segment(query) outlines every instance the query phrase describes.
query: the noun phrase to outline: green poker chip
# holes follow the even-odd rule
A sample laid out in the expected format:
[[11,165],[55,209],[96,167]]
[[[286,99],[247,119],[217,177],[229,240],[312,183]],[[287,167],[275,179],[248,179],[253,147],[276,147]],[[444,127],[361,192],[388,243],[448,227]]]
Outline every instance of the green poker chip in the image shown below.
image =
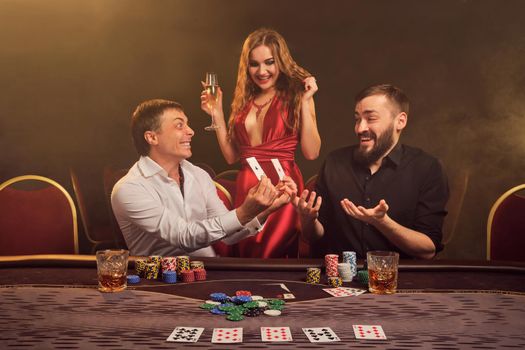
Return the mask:
[[233,312],[228,312],[228,315],[238,315],[236,316],[242,315],[240,316],[244,315],[244,311],[231,311]]
[[201,309],[210,310],[214,308],[216,306],[211,304],[205,303],[203,304],[201,304],[200,307]]
[[253,308],[257,308],[259,306],[257,301],[250,301],[252,302],[247,302],[242,305],[245,308],[251,309]]
[[[241,299],[234,303],[229,302],[230,298],[224,293],[212,293],[211,296],[212,300],[208,300],[199,306],[200,308],[208,311],[216,315],[224,315],[227,320],[232,321],[241,321],[248,317],[257,317],[265,314],[271,316],[280,315],[282,310],[284,309],[285,301],[281,299],[273,298],[256,297],[255,300],[245,302]],[[213,300],[215,299],[221,300],[221,302]]]
[[237,306],[231,309],[232,310],[228,312],[230,313],[236,313],[243,314],[243,313],[245,309],[245,308],[239,305],[240,306]]
[[238,309],[236,308],[238,307],[231,305],[221,305],[217,307],[222,311],[230,312],[230,311]]
[[240,321],[244,319],[244,316],[242,314],[232,313],[227,316],[226,319],[232,321]]
[[368,284],[369,279],[368,272],[367,270],[361,270],[357,272],[358,281],[363,284]]

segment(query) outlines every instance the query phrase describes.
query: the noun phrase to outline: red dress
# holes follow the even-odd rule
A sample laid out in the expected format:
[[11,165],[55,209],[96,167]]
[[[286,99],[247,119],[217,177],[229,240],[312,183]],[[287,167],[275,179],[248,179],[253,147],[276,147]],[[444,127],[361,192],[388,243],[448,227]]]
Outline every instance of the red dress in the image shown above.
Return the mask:
[[[294,155],[298,142],[298,135],[285,125],[285,120],[290,120],[289,125],[293,125],[292,120],[293,110],[287,109],[283,111],[283,101],[276,96],[271,103],[264,118],[262,140],[260,145],[252,147],[245,126],[245,120],[252,106],[251,102],[235,117],[234,128],[235,138],[240,154],[241,169],[237,178],[235,202],[235,207],[239,206],[245,199],[249,189],[256,185],[258,181],[255,175],[246,161],[246,158],[255,157],[274,186],[280,181],[270,159],[278,158],[286,175],[290,176],[296,183],[300,194],[303,189],[303,177],[294,159]],[[269,216],[263,230],[256,235],[243,240],[237,244],[237,254],[241,257],[274,258],[285,257],[297,257],[298,241],[299,235],[297,214],[292,204],[287,204]]]

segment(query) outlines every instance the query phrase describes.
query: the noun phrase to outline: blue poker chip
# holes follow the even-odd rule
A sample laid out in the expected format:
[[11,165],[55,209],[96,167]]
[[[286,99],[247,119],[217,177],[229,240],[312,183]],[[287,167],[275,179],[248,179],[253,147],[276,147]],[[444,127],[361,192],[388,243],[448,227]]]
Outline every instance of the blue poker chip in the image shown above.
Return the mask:
[[128,275],[127,278],[127,283],[134,284],[136,284],[140,282],[140,277],[137,275]]
[[216,306],[218,308],[222,310],[225,310],[222,308],[228,308],[236,305],[233,305],[235,304],[228,302],[224,302],[226,303],[222,303]]
[[212,312],[210,313],[217,315],[224,315],[228,312],[220,310],[216,307],[215,307],[209,311]]
[[231,299],[232,302],[236,304],[244,304],[244,303],[252,301],[252,300],[251,296],[248,296],[242,295],[240,296],[233,296]]
[[177,275],[175,271],[164,271],[162,276],[163,282],[168,283],[176,283],[177,281]]
[[219,302],[223,302],[227,300],[228,300],[228,296],[224,293],[217,292],[215,293],[211,293],[210,296],[211,300]]
[[240,295],[242,296],[237,296],[238,300],[242,303],[244,303],[252,301],[252,297],[250,296],[244,295]]

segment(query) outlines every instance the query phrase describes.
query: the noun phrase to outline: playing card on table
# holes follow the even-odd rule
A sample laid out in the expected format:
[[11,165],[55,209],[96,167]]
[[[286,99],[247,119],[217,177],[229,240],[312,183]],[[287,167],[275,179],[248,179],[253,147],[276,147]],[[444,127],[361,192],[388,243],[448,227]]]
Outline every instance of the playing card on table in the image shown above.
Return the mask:
[[172,342],[197,342],[199,338],[204,330],[204,328],[194,327],[184,327],[180,326],[176,327],[169,337],[168,336],[167,341]]
[[339,287],[344,290],[352,296],[357,296],[362,294],[366,292],[368,290],[364,289],[353,288],[345,287]]
[[261,180],[262,176],[265,175],[266,175],[258,162],[255,157],[250,157],[246,159],[246,160],[251,168],[255,174],[258,180]]
[[283,179],[285,175],[284,171],[278,159],[276,158],[272,158],[274,159],[271,159],[273,165],[279,177],[279,180],[283,180]]
[[362,294],[366,292],[366,290],[362,289],[350,288],[342,287],[338,287],[336,288],[328,288],[322,289],[326,292],[335,297],[339,297],[356,296]]
[[211,343],[242,343],[243,335],[243,328],[214,328]]
[[312,343],[321,342],[333,342],[340,341],[340,339],[330,327],[320,327],[318,328],[302,328],[303,331]]
[[262,341],[267,342],[292,341],[292,337],[291,332],[289,327],[261,327],[261,337]]
[[370,339],[383,340],[387,339],[385,334],[381,326],[377,325],[353,325],[353,329],[355,334],[356,339]]

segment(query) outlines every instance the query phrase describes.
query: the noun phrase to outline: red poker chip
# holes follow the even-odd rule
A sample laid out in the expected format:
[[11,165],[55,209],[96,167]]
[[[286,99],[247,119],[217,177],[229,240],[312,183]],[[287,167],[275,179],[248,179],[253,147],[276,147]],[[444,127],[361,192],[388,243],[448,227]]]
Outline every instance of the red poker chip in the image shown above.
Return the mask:
[[182,281],[185,282],[191,282],[195,281],[195,275],[193,270],[185,270],[181,272],[182,276]]
[[193,270],[195,275],[195,280],[199,281],[206,280],[206,270],[202,268],[197,269]]
[[253,294],[249,291],[245,290],[239,290],[235,292],[236,296],[250,296]]

